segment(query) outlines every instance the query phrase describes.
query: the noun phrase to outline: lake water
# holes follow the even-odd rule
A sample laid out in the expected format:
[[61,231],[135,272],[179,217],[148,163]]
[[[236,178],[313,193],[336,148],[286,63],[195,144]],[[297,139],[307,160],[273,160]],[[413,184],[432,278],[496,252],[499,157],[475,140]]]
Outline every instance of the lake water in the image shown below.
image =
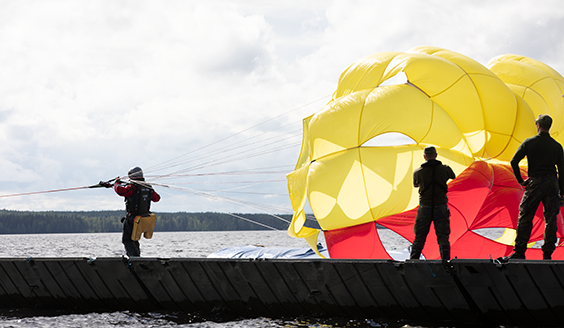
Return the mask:
[[[126,327],[137,328],[160,327],[210,327],[214,328],[229,327],[354,327],[409,327],[400,322],[392,322],[369,318],[362,320],[301,318],[278,319],[262,318],[235,320],[231,319],[225,320],[220,319],[206,320],[191,317],[189,313],[137,313],[126,311],[107,313],[75,313],[51,312],[47,313],[30,310],[9,311],[0,309],[0,327],[26,328],[31,327]],[[232,246],[261,245],[268,247],[291,247],[302,248],[308,246],[304,240],[289,237],[286,231],[230,231],[228,232],[156,232],[151,240],[141,239],[141,255],[145,257],[206,257],[217,250]],[[95,234],[45,234],[23,235],[0,235],[0,257],[86,257],[90,258],[103,257],[120,257],[125,254],[121,240],[121,233],[99,233]],[[387,249],[400,251],[406,249],[410,243],[389,230],[381,230],[381,238]],[[319,240],[323,245],[325,240]]]

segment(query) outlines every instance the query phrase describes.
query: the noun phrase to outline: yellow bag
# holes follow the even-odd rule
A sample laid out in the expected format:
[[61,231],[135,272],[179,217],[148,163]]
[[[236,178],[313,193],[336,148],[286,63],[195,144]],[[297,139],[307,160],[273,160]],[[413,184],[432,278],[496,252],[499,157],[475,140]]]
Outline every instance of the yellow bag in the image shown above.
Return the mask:
[[134,218],[134,222],[132,234],[131,239],[134,241],[138,241],[141,237],[141,233],[147,239],[151,239],[153,234],[154,229],[156,222],[156,214],[151,213],[147,216],[137,216]]

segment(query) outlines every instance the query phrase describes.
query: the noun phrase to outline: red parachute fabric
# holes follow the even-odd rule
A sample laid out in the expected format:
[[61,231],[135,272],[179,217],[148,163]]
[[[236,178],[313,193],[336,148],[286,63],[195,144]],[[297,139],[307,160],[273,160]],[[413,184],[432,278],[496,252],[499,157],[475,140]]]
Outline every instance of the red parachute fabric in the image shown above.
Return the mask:
[[[512,252],[513,247],[487,238],[475,232],[479,229],[490,228],[507,228],[516,229],[519,204],[523,194],[523,189],[517,182],[509,165],[491,164],[481,161],[477,161],[471,165],[456,178],[449,183],[448,204],[451,214],[451,231],[450,240],[452,257],[483,259],[505,256]],[[383,246],[378,235],[375,222],[324,232],[329,252],[331,258],[360,258],[387,259],[391,258]],[[418,208],[376,220],[377,223],[396,232],[410,242],[414,240],[413,226],[417,211]],[[433,224],[422,253],[428,259],[439,259],[440,255]],[[534,219],[530,242],[543,240],[544,228],[542,204],[537,211]],[[562,213],[558,214],[558,237],[562,239],[553,255],[553,259],[564,259],[564,227]],[[537,248],[526,251],[527,259],[542,259],[542,251]],[[522,169],[522,175],[526,178],[526,172]]]
[[324,233],[325,238],[331,258],[350,259],[393,259],[386,251],[380,240],[375,222],[369,222],[361,225],[326,231]]

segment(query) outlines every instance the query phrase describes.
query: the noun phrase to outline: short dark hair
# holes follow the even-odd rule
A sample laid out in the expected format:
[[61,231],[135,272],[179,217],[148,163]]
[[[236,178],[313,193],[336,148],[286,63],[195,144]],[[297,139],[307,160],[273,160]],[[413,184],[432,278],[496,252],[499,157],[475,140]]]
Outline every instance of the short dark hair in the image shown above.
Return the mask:
[[538,116],[538,118],[534,121],[539,124],[539,126],[545,130],[549,130],[551,127],[552,123],[552,119],[549,115],[543,114],[542,114]]
[[427,155],[436,155],[437,153],[436,148],[433,146],[428,146],[424,148],[424,154]]

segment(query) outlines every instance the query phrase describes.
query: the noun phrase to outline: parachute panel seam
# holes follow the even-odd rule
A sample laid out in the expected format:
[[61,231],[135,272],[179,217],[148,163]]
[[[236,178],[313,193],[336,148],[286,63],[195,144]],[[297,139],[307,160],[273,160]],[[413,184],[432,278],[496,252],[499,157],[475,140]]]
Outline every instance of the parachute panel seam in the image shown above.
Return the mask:
[[[482,118],[485,132],[492,132],[486,127],[485,120],[486,115],[484,112],[484,108],[481,94],[470,74],[468,74],[468,76],[471,82],[474,86],[476,93],[480,102],[480,105],[482,114]],[[509,144],[509,142],[507,142],[503,148],[499,153],[492,157],[488,153],[487,140],[484,146],[483,155],[487,156],[489,158],[496,158],[504,152],[507,148]],[[513,128],[512,133],[514,132],[517,120],[517,118],[516,113],[513,119]],[[479,75],[487,77],[494,78],[490,75],[481,73],[477,73],[472,75]],[[500,80],[501,82],[505,84],[504,82]],[[499,79],[497,76],[495,77]]]
[[[361,148],[360,141],[360,135],[362,119],[363,116],[366,103],[366,98],[365,98],[361,108],[360,113],[357,132],[357,145],[358,156],[360,163],[360,167],[364,188],[364,192],[368,206],[370,215],[372,219],[372,221],[375,221],[374,214],[373,216],[372,208],[366,185],[366,180],[364,171],[362,163],[362,157],[360,149]],[[371,90],[373,91],[378,87],[376,87]]]
[[[491,178],[490,187],[488,191],[488,196],[492,191],[493,187],[495,183],[495,172],[492,166],[487,163],[486,163],[491,172]],[[479,213],[482,211],[484,204],[484,202],[482,202],[480,208],[481,209],[477,212]],[[467,228],[470,232],[470,226],[468,226],[468,222],[466,219],[465,221],[467,225]],[[472,224],[474,224],[474,221],[472,221]],[[485,175],[484,176],[485,178]]]

